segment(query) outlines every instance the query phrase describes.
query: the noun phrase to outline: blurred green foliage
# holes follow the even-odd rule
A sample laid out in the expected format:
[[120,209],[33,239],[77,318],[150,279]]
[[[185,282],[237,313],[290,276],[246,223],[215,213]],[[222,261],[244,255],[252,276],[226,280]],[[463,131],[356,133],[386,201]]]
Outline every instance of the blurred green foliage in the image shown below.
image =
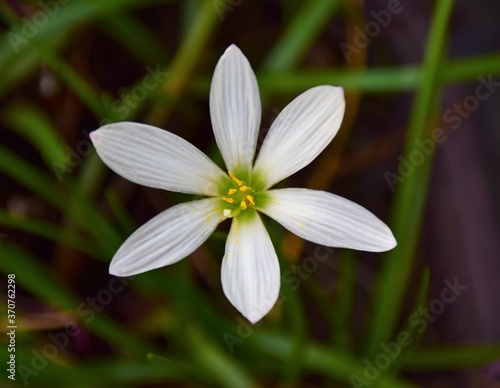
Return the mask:
[[[335,301],[315,284],[313,278],[303,282],[309,301],[315,302],[329,325],[330,341],[321,341],[309,332],[310,319],[303,298],[287,284],[281,284],[285,299],[265,321],[253,328],[230,310],[221,293],[207,292],[207,285],[194,280],[188,259],[167,271],[159,270],[129,279],[122,295],[118,296],[123,315],[103,309],[85,310],[82,305],[89,295],[97,295],[103,286],[100,278],[93,287],[66,281],[60,268],[78,264],[80,253],[102,273],[119,245],[138,223],[106,176],[108,172],[93,152],[81,158],[81,164],[59,177],[53,165],[67,166],[68,149],[75,149],[61,133],[59,125],[35,100],[19,98],[15,91],[33,88],[33,76],[43,67],[76,96],[95,121],[139,120],[160,126],[189,98],[200,97],[207,101],[212,64],[205,57],[223,21],[242,2],[234,1],[86,0],[52,1],[45,4],[27,1],[13,6],[8,0],[0,6],[4,29],[0,36],[0,90],[2,127],[18,136],[38,151],[45,165],[37,165],[23,155],[11,151],[7,145],[0,145],[0,168],[4,182],[11,181],[33,194],[51,209],[52,217],[20,216],[6,209],[0,209],[0,224],[7,230],[19,230],[52,242],[51,248],[25,247],[7,237],[0,245],[0,269],[4,274],[15,273],[18,290],[17,379],[12,383],[2,374],[2,385],[23,385],[23,375],[31,386],[143,386],[147,384],[246,387],[265,385],[299,386],[309,381],[328,386],[352,386],[353,374],[367,380],[365,359],[374,360],[380,351],[379,344],[394,341],[401,330],[410,332],[415,341],[369,384],[376,387],[407,387],[413,384],[402,372],[462,369],[482,365],[499,357],[500,346],[444,346],[429,348],[422,346],[414,327],[399,326],[407,319],[401,311],[406,302],[415,310],[425,305],[430,273],[414,266],[432,166],[432,156],[393,194],[389,223],[399,243],[396,249],[380,256],[381,262],[362,339],[352,332],[357,253],[349,251],[341,252]],[[403,156],[411,152],[415,140],[427,137],[430,124],[439,118],[441,98],[444,88],[453,83],[470,81],[482,74],[500,74],[500,54],[492,53],[481,57],[451,60],[445,56],[453,0],[435,2],[423,62],[418,64],[376,68],[360,66],[312,69],[299,65],[334,17],[338,17],[345,7],[340,0],[304,2],[294,1],[281,5],[285,8],[282,32],[256,70],[264,103],[274,96],[291,96],[319,84],[342,85],[348,94],[412,92],[416,94],[407,127]],[[69,62],[66,53],[76,35],[96,28],[134,60],[146,65],[159,64],[169,73],[161,86],[121,118],[110,107],[113,93],[91,81]],[[37,320],[24,317],[22,294],[38,300],[63,315],[64,323],[49,325],[51,333],[63,333],[68,323],[74,323],[89,336],[94,336],[107,345],[76,356],[69,345],[59,347],[55,358],[42,357],[49,341],[46,327],[37,327]],[[137,15],[137,11],[172,2],[170,10],[181,21],[179,30],[173,31],[175,49],[167,48]],[[47,22],[27,39],[26,24],[38,12],[47,14]],[[221,250],[226,233],[217,231],[208,243],[207,255]],[[132,310],[140,298],[150,309],[141,309],[139,317],[129,310],[127,298],[133,298]],[[279,248],[284,240],[283,231],[271,223],[275,245]],[[416,294],[407,292],[412,278],[420,283]],[[284,272],[294,266],[281,256],[281,267]],[[2,338],[0,346],[5,349],[8,343]],[[32,17],[21,16],[29,8]],[[124,85],[130,91],[138,84]],[[169,193],[173,200],[184,199]],[[349,12],[341,16],[349,22]],[[2,317],[8,315],[3,304]],[[56,265],[54,257],[64,260]]]

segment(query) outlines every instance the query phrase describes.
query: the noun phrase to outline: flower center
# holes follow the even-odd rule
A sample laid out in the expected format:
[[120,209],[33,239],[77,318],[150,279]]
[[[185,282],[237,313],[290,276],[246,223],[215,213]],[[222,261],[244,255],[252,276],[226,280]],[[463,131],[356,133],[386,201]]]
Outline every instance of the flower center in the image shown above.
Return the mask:
[[239,180],[231,171],[227,171],[232,181],[232,187],[228,189],[227,195],[222,197],[222,200],[226,202],[224,211],[224,216],[229,217],[234,217],[255,205],[255,191],[251,187],[247,186],[244,181]]

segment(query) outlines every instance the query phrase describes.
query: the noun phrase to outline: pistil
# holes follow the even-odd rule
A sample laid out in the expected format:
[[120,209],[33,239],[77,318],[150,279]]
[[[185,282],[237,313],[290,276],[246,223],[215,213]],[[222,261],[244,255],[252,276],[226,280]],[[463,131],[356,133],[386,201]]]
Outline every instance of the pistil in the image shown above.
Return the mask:
[[242,211],[244,211],[251,207],[255,205],[255,201],[254,196],[255,191],[250,187],[244,184],[246,183],[239,179],[230,171],[228,171],[229,176],[236,186],[228,189],[227,196],[223,196],[221,199],[231,205],[229,208],[224,209],[224,215],[227,217],[233,217],[238,215]]

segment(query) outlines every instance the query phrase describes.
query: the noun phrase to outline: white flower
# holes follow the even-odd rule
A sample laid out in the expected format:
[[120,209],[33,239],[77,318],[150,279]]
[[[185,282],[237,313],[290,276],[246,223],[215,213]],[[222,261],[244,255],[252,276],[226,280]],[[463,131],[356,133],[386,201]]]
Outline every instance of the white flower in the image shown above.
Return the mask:
[[277,256],[259,212],[272,217],[290,231],[307,240],[330,247],[341,247],[377,252],[392,249],[396,242],[389,228],[374,215],[357,204],[327,192],[295,188],[269,190],[273,185],[298,171],[315,159],[330,142],[338,131],[344,114],[345,104],[342,87],[319,86],[302,93],[286,107],[272,124],[254,164],[261,113],[259,91],[255,76],[247,59],[236,46],[231,45],[216,65],[210,92],[210,114],[216,141],[225,162],[227,173],[222,170],[197,148],[176,135],[148,125],[126,122],[106,125],[90,135],[101,159],[113,170],[130,181],[149,187],[208,196],[204,199],[176,205],[163,212],[141,227],[126,240],[114,256],[110,266],[110,273],[119,276],[133,275],[174,263],[188,256],[204,242],[224,219],[232,218],[221,273],[223,291],[232,304],[250,321],[255,323],[268,313],[277,300],[280,287],[280,272]]

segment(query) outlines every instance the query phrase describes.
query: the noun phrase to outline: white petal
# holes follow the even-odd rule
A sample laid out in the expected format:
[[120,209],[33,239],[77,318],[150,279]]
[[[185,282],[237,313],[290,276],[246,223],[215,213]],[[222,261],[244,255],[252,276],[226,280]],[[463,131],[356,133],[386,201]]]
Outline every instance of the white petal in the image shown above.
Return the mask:
[[121,122],[106,125],[91,133],[91,139],[100,157],[106,165],[118,174],[131,181],[145,186],[186,193],[209,195],[219,195],[218,183],[228,178],[226,174],[202,152],[191,144],[178,136],[164,130],[148,125],[129,122]]
[[324,85],[309,89],[291,102],[279,115],[273,123],[264,141],[254,166],[254,171],[262,176],[266,184],[265,189],[270,187],[301,169],[307,165],[318,156],[331,141],[336,134],[342,121],[345,109],[345,104],[343,88]]
[[227,169],[233,171],[242,169],[249,171],[253,162],[261,116],[261,106],[257,82],[249,62],[237,46],[231,45],[221,57],[215,69],[210,90],[210,112],[212,124],[217,144],[223,156]]
[[252,218],[242,220],[238,217],[233,219],[230,231],[226,245],[226,249],[222,264],[221,274],[223,291],[229,300],[237,310],[251,322],[255,323],[268,313],[275,304],[279,294],[280,284],[280,273],[278,259],[268,233],[259,216],[256,212]]
[[110,273],[117,276],[129,276],[172,264],[186,257],[199,247],[212,233],[220,222],[224,219],[217,198],[207,198],[200,200],[179,204],[170,208],[156,216],[133,233],[122,245],[116,253],[110,265]]
[[331,247],[342,247],[366,251],[377,252],[389,250],[395,247],[397,243],[389,227],[369,211],[351,201],[327,192],[313,190],[292,188],[288,189],[271,190],[267,192],[267,200],[264,207],[258,209],[280,223],[287,229],[297,235],[312,242]]

